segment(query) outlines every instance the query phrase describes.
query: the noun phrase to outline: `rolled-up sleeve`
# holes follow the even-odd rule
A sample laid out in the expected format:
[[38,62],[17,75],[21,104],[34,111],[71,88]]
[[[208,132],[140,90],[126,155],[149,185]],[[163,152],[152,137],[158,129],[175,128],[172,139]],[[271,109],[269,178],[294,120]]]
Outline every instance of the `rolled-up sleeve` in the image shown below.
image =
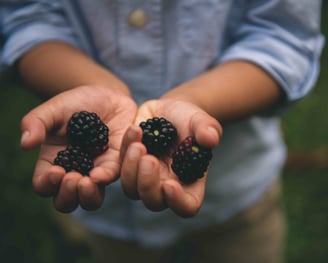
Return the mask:
[[0,0],[0,25],[1,35],[3,39],[3,44],[1,52],[1,62],[6,65],[11,65],[26,52],[36,45],[46,41],[56,40],[65,42],[79,47],[79,41],[68,21],[60,1],[54,0],[28,1],[7,0]]
[[279,84],[284,91],[288,100],[293,101],[301,98],[309,92],[313,87],[318,76],[320,65],[320,55],[324,43],[324,39],[320,32],[320,23],[321,1],[315,0],[254,0],[249,2],[248,0],[244,10],[248,10],[233,34],[233,43],[222,55],[219,59],[220,63],[231,60],[246,60],[258,65],[270,74]]

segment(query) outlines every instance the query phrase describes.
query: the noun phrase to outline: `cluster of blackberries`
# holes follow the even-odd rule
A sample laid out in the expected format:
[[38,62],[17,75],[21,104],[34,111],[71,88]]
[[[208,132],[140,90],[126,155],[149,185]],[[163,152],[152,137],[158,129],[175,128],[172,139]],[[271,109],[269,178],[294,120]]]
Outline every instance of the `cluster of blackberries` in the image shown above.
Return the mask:
[[68,145],[65,150],[59,151],[54,161],[54,164],[62,166],[66,172],[72,171],[76,171],[84,175],[89,175],[90,170],[94,167],[93,162],[94,158],[107,150],[109,139],[109,128],[104,124],[96,113],[84,111],[73,113],[67,125],[67,133]]
[[[85,111],[73,113],[67,125],[67,133],[68,145],[65,150],[59,151],[53,164],[62,166],[66,172],[72,171],[76,171],[84,175],[89,175],[90,170],[94,167],[93,163],[93,159],[107,150],[109,139],[109,129],[101,120],[97,114]],[[172,162],[171,167],[182,183],[189,184],[204,176],[206,170],[212,157],[211,149],[200,146],[193,137],[188,136],[175,148],[172,154]],[[178,135],[176,128],[169,121],[164,118],[155,117],[139,124],[143,131],[142,143],[147,147],[147,152],[157,157],[162,157],[169,154],[170,150],[174,148]]]
[[[204,176],[206,170],[212,157],[212,151],[208,148],[200,146],[192,136],[188,136],[175,148],[171,156],[172,158],[171,168],[178,177],[181,182],[185,184],[189,184]],[[140,123],[143,133],[142,141],[146,148],[148,153],[152,154],[157,157],[161,157],[169,154],[169,151],[175,146],[178,135],[176,128],[169,121],[164,118],[155,117]]]
[[142,128],[143,132],[142,142],[146,147],[148,153],[154,155],[158,157],[165,155],[169,151],[171,147],[174,143],[177,137],[177,131],[173,124],[164,118],[155,117],[149,120],[140,123],[140,127]]
[[212,158],[212,153],[211,149],[201,146],[200,146],[192,136],[188,136],[181,142],[173,153],[172,158],[173,160],[171,166],[172,169],[178,177],[183,183],[187,184],[191,183],[204,176],[204,173],[207,169]]
[[65,169],[66,172],[73,171],[73,170],[78,172],[84,175],[88,175],[90,170],[94,167],[93,162],[93,161],[88,153],[84,151],[78,146],[68,145],[66,149],[58,152],[56,157],[54,161],[54,164],[61,166]]

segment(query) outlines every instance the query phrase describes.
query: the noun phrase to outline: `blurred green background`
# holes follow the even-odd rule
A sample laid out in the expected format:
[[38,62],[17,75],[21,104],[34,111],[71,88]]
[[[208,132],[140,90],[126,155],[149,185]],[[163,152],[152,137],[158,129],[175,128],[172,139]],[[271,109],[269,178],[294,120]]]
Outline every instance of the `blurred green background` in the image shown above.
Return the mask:
[[[0,189],[0,262],[49,263],[81,263],[92,262],[88,250],[83,244],[74,242],[65,238],[58,227],[53,218],[51,200],[41,198],[34,194],[31,185],[31,179],[34,163],[37,157],[37,151],[23,152],[19,147],[20,133],[19,123],[22,116],[28,111],[40,103],[40,100],[19,85],[18,81],[12,81],[13,75],[9,74],[0,78],[1,97],[0,102],[0,174],[1,178]],[[328,49],[325,47],[322,58],[322,70],[316,87],[310,95],[292,107],[288,113],[283,116],[283,129],[286,142],[289,147],[289,154],[283,176],[283,196],[288,218],[288,223],[286,263],[328,263],[328,117],[324,114],[328,114]],[[324,1],[322,24],[323,33],[328,37],[328,4]]]

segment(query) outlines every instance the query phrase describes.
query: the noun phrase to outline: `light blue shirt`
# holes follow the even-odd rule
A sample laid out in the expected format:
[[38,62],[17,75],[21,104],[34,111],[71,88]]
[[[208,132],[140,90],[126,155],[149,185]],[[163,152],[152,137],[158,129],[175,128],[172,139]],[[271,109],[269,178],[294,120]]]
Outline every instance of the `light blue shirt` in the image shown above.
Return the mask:
[[[177,85],[188,80],[214,66],[229,60],[246,60],[256,64],[269,73],[280,85],[286,95],[286,105],[301,98],[309,92],[315,83],[319,70],[319,57],[324,42],[319,30],[321,1],[313,0],[156,0],[149,1],[133,0],[116,1],[112,0],[75,0],[68,1],[52,0],[34,1],[0,0],[0,33],[4,40],[1,58],[3,65],[12,65],[20,56],[39,43],[51,40],[59,40],[67,42],[83,50],[101,64],[110,69],[128,84],[134,97],[138,103],[160,96]],[[168,244],[185,233],[227,220],[259,199],[280,173],[285,157],[285,147],[280,134],[279,118],[272,114],[268,116],[255,116],[237,123],[224,126],[224,133],[221,143],[214,151],[214,156],[210,166],[204,203],[198,215],[190,219],[179,218],[169,210],[161,212],[152,212],[146,209],[141,202],[128,200],[122,192],[119,181],[109,186],[104,204],[98,211],[88,212],[79,209],[74,213],[79,220],[93,231],[120,238],[138,241],[143,244],[153,246]],[[135,9],[141,10],[137,23],[133,17]]]

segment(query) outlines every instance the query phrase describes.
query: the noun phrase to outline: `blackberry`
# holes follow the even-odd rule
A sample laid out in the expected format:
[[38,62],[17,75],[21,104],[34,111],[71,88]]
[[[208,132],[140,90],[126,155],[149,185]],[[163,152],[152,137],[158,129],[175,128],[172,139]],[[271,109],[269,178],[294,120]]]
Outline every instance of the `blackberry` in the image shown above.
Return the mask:
[[84,111],[74,113],[68,123],[67,128],[67,135],[69,143],[73,145],[77,145],[81,147],[85,151],[89,153],[93,156],[96,156],[107,150],[109,141],[108,136],[109,132],[109,128],[104,124],[96,113]]
[[178,146],[174,152],[172,156],[172,162],[171,167],[182,183],[187,184],[192,183],[198,179],[203,177],[206,170],[212,157],[212,153],[211,149],[200,146],[192,136],[187,136]]
[[79,146],[68,145],[66,149],[58,152],[53,164],[61,166],[65,169],[66,172],[75,171],[79,172],[83,175],[89,175],[90,170],[94,167],[93,162],[93,161],[88,153],[84,152]]
[[177,131],[173,124],[164,118],[160,117],[156,117],[146,120],[148,121],[141,122],[139,126],[142,128],[143,132],[142,142],[146,147],[148,153],[154,155],[158,157],[162,156],[168,152],[170,148],[173,144],[177,137]]

